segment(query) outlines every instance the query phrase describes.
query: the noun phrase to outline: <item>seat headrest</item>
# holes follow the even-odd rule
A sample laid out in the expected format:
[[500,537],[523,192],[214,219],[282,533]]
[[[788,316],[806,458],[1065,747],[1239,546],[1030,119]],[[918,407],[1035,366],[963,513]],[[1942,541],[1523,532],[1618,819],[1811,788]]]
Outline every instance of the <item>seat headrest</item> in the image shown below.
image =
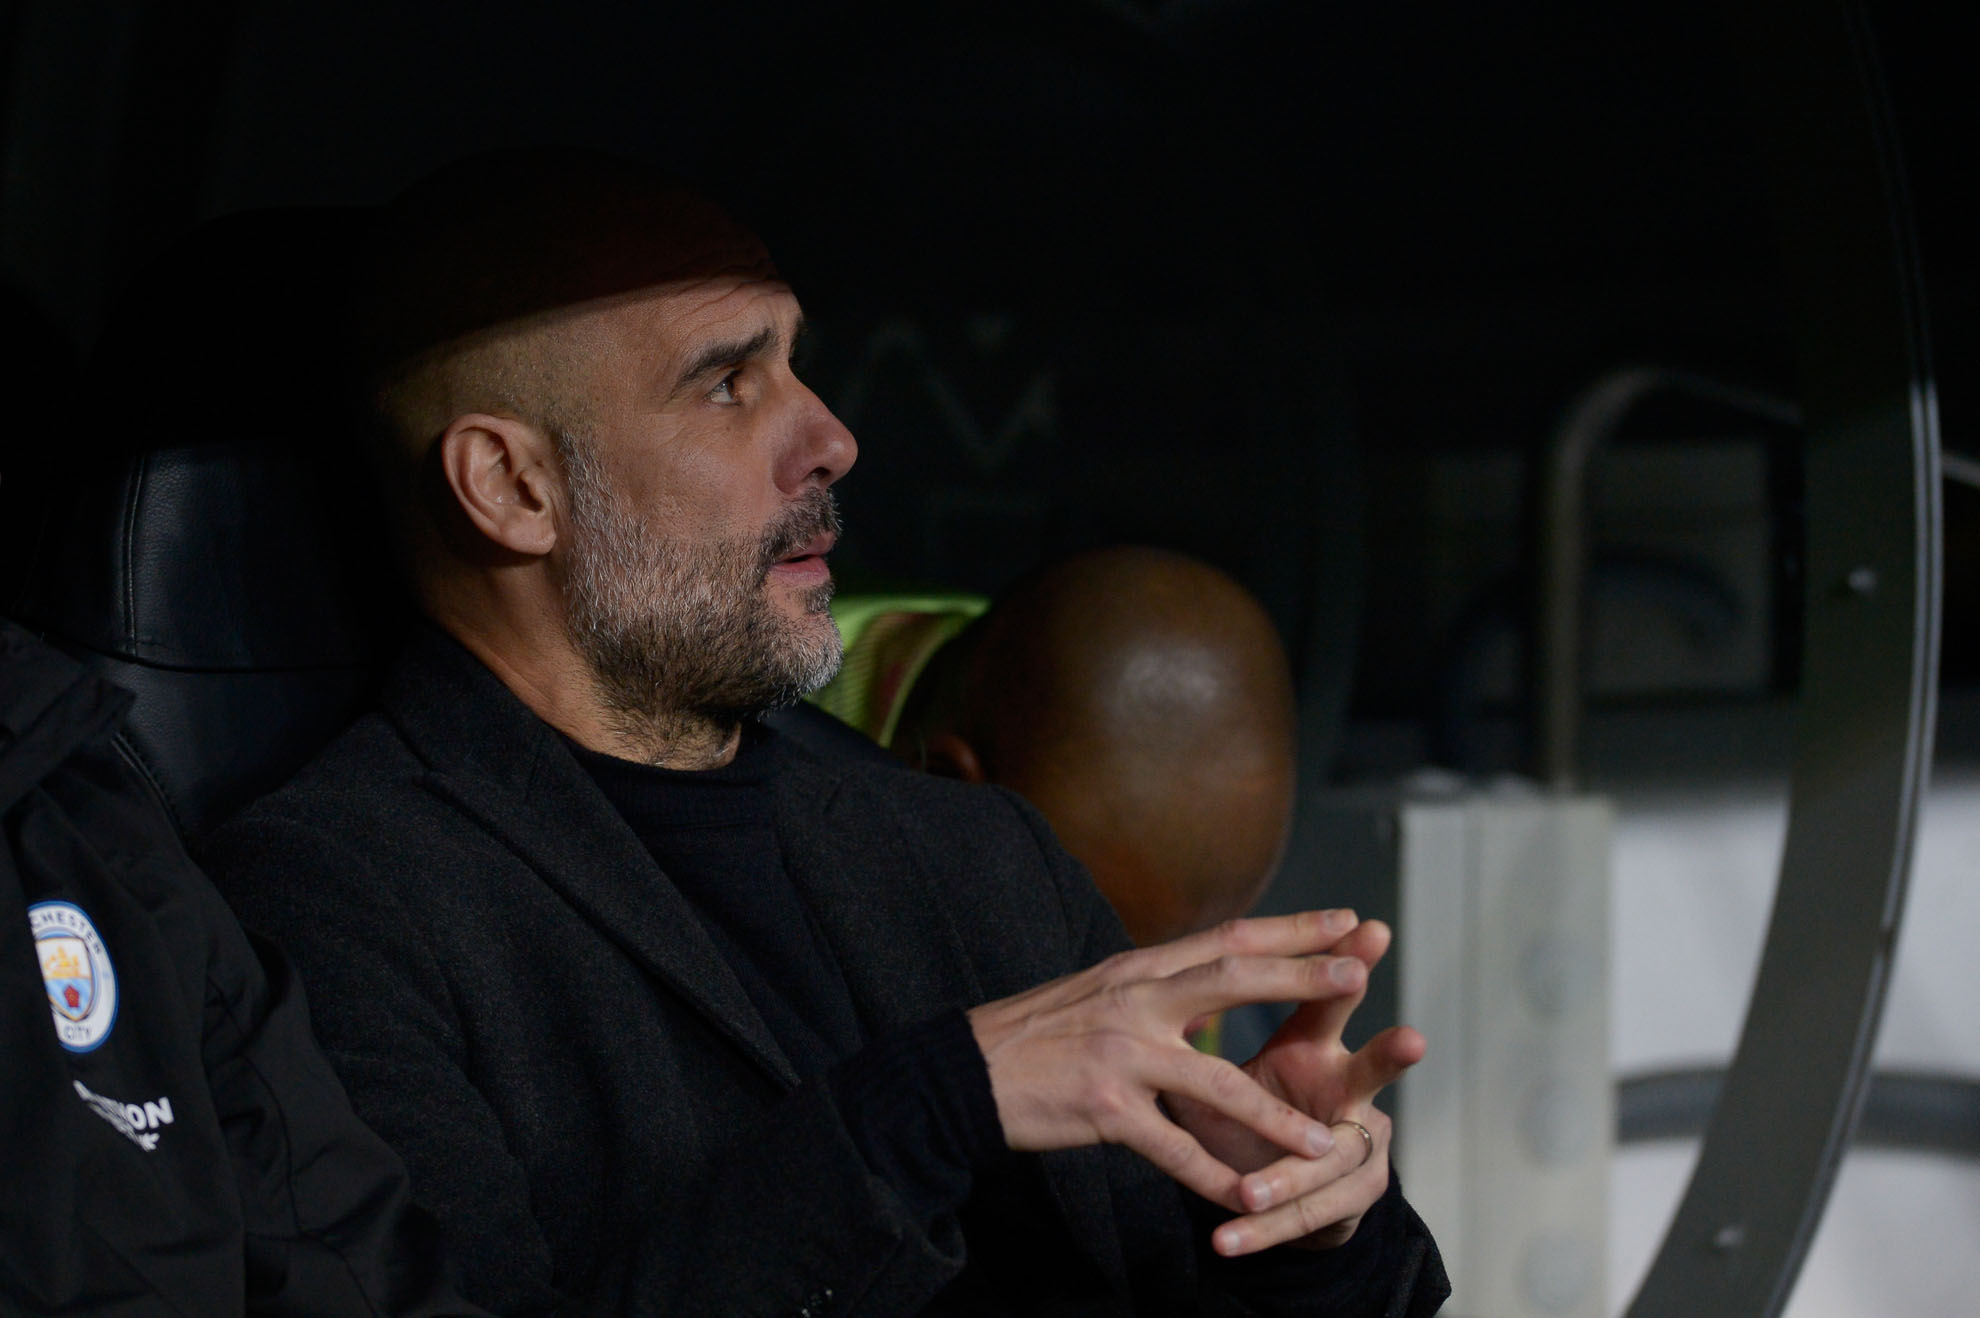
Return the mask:
[[348,377],[344,299],[369,212],[355,208],[294,208],[241,213],[201,226],[150,268],[117,302],[87,372],[83,437],[56,498],[65,504],[38,555],[20,612],[59,639],[112,657],[166,668],[232,672],[373,664],[401,632],[403,592],[391,563],[389,530],[364,449]]

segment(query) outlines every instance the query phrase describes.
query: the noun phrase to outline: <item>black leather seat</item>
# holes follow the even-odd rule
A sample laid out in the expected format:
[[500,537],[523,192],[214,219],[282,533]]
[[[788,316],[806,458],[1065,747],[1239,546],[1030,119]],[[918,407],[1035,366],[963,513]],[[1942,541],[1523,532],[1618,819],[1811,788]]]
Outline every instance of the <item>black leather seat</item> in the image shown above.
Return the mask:
[[[18,607],[20,619],[137,697],[125,735],[130,749],[188,841],[293,773],[363,708],[412,617],[349,398],[342,301],[369,212],[342,207],[247,212],[212,222],[186,238],[121,299],[91,366],[87,412],[100,419],[62,488]],[[772,716],[778,727],[822,753],[888,759],[885,752],[824,712],[805,706]]]
[[123,295],[90,364],[82,413],[94,419],[59,488],[48,490],[53,510],[17,607],[20,619],[137,696],[125,736],[184,836],[191,838],[294,771],[361,707],[404,624],[407,606],[390,564],[388,530],[343,398],[340,301],[365,213],[350,208],[254,211],[213,222],[190,235]]

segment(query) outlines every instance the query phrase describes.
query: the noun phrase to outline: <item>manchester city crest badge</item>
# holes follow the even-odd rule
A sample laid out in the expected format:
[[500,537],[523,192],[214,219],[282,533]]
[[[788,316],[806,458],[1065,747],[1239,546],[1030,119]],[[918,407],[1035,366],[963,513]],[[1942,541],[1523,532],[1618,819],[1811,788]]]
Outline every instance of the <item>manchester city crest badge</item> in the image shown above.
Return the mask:
[[59,1042],[71,1052],[89,1052],[100,1046],[109,1034],[116,1018],[118,993],[116,977],[107,949],[87,914],[70,902],[50,901],[30,906],[28,913]]

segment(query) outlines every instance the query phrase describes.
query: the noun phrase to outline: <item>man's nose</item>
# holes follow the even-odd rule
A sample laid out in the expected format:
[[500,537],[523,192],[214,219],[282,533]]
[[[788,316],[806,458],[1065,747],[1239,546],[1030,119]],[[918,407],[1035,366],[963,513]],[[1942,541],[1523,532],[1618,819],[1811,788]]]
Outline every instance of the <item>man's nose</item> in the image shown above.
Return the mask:
[[778,475],[780,486],[788,493],[795,494],[808,485],[826,488],[844,475],[856,461],[858,448],[853,435],[818,397],[807,389],[794,436]]

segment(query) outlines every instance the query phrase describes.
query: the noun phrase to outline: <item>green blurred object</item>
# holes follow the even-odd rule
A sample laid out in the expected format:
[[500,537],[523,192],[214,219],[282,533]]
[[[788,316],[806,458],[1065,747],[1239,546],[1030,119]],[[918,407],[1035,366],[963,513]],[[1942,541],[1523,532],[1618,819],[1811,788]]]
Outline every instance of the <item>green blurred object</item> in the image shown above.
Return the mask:
[[989,601],[983,596],[960,592],[919,592],[915,593],[840,596],[830,607],[844,643],[844,661],[836,678],[810,697],[811,702],[885,746],[889,744],[913,685],[937,650],[986,610]]

